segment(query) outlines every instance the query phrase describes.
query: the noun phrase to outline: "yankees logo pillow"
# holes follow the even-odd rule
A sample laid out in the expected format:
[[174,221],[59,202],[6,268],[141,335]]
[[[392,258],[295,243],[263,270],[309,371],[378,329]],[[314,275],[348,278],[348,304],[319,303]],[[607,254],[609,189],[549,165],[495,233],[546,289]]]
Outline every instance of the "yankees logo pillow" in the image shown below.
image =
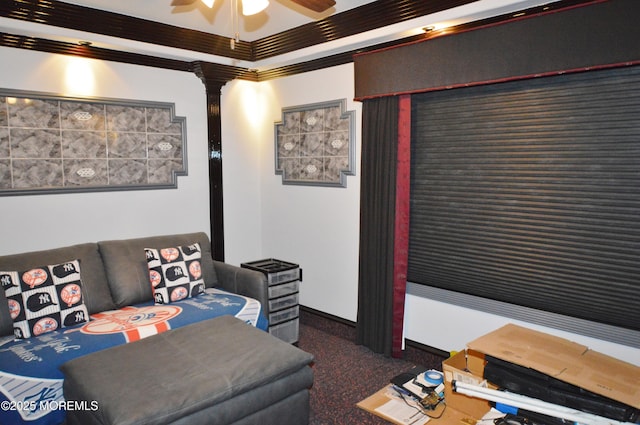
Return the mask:
[[79,260],[74,260],[56,265],[47,265],[20,272],[16,271],[0,272],[0,282],[5,293],[9,307],[10,315],[13,321],[15,338],[25,339],[58,329],[88,322],[89,315],[83,299]]
[[167,304],[183,299],[197,296],[204,292],[204,281],[202,277],[201,262],[201,251],[199,243],[186,246],[171,247],[159,249],[146,248],[145,251],[149,269],[149,276],[153,291],[155,304]]

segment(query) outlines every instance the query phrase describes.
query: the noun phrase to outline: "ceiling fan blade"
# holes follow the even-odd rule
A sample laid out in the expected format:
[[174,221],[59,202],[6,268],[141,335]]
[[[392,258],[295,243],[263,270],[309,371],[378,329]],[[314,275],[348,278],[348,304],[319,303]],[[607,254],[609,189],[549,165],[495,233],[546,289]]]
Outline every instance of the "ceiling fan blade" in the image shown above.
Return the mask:
[[290,0],[299,5],[312,10],[316,12],[323,12],[328,9],[332,7],[336,4],[335,0]]
[[172,6],[184,6],[189,5],[193,3],[198,0],[172,0],[171,5]]

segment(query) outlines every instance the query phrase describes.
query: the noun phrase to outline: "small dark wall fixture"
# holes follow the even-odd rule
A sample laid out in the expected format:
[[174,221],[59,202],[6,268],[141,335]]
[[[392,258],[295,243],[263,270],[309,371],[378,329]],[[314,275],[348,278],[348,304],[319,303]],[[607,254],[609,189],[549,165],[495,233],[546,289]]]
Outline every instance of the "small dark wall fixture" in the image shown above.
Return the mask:
[[186,144],[186,118],[174,116],[174,104],[166,103],[93,98],[74,98],[40,93],[0,89],[0,196],[49,193],[177,188],[177,176],[187,175]]
[[282,121],[275,123],[275,173],[282,175],[282,184],[291,184],[346,187],[346,175],[355,175],[355,151],[354,147],[355,123],[355,111],[346,111],[346,99],[338,100],[293,107],[282,108]]

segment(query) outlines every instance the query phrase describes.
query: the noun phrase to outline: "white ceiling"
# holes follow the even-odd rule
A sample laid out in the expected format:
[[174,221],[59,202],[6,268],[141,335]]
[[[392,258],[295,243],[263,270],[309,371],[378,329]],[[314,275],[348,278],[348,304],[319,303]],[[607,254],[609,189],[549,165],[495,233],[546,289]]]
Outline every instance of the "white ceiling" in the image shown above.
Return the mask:
[[[556,0],[480,0],[470,4],[364,33],[329,42],[258,62],[245,62],[218,56],[180,49],[61,28],[0,17],[0,32],[74,42],[84,40],[92,42],[95,46],[188,61],[199,60],[262,70],[273,68],[398,39],[417,34],[426,26],[443,26],[463,23],[551,3]],[[231,11],[240,0],[216,0],[212,10],[197,0],[192,6],[171,7],[171,0],[65,0],[65,2],[122,14],[181,27],[193,29],[232,38],[238,32],[240,40],[252,41],[324,18],[372,2],[372,0],[338,0],[335,7],[321,14],[316,13],[295,4],[289,0],[270,0],[270,5],[265,11],[250,17],[239,16],[236,26]]]

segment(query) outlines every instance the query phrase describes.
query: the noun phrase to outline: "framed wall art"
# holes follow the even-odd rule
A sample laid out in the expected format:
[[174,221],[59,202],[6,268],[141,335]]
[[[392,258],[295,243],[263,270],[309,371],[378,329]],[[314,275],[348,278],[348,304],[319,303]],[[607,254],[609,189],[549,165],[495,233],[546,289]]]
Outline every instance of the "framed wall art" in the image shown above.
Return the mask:
[[275,123],[275,172],[282,176],[282,184],[314,185],[325,186],[346,187],[346,176],[355,174],[355,111],[346,111],[346,99],[282,108],[282,120]]
[[177,176],[187,175],[185,117],[175,117],[173,104],[165,103],[94,98],[84,99],[21,91],[0,89],[0,196],[48,193],[166,188],[177,188]]

